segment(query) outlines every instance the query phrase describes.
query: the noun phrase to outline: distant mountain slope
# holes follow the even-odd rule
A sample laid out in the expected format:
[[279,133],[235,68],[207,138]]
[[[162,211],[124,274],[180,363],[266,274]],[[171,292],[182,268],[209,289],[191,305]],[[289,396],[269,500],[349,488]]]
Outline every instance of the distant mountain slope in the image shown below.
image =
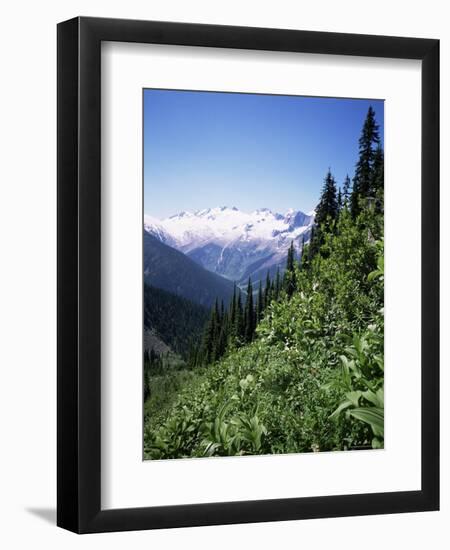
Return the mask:
[[146,283],[192,301],[208,308],[212,306],[217,298],[226,302],[231,298],[233,291],[233,283],[222,277],[205,269],[181,252],[163,243],[156,237],[144,231],[144,278]]
[[306,214],[300,211],[290,210],[283,215],[265,208],[249,213],[241,211],[234,207],[222,207],[190,212],[182,212],[161,221],[145,215],[144,224],[145,230],[159,240],[181,251],[208,270],[243,284],[250,275],[255,282],[260,278],[264,278],[268,268],[272,273],[279,267],[284,268],[289,245],[293,240],[298,250],[302,240],[308,242],[314,220],[314,212]]
[[171,348],[165,343],[157,333],[154,328],[148,328],[144,326],[144,350],[149,352],[152,350],[158,355],[166,354],[171,352]]
[[144,340],[146,349],[152,348],[159,354],[164,353],[171,350],[186,358],[192,343],[198,341],[202,334],[205,325],[209,317],[209,309],[160,289],[144,284]]

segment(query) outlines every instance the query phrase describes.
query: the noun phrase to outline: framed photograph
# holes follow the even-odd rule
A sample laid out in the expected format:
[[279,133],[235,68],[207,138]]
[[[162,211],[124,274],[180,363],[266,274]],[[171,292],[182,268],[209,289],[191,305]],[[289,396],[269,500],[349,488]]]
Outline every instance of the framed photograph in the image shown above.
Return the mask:
[[437,510],[439,505],[439,40],[81,17],[58,24],[58,526],[81,533]]

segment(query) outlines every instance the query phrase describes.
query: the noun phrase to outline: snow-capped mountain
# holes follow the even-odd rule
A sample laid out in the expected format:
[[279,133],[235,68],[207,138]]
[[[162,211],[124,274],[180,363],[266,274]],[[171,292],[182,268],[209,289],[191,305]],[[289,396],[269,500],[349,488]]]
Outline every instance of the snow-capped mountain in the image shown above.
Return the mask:
[[216,207],[193,212],[185,211],[161,220],[148,216],[144,217],[144,229],[162,242],[179,250],[207,269],[235,281],[244,282],[250,275],[254,281],[265,276],[268,269],[273,273],[278,266],[284,267],[288,247],[293,240],[299,251],[300,241],[308,242],[314,219],[314,211],[307,214],[292,209],[283,215],[264,208],[248,213],[233,207]]
[[165,229],[161,221],[149,215],[144,215],[144,230],[157,238],[158,240],[175,248],[177,248],[175,240],[171,236]]

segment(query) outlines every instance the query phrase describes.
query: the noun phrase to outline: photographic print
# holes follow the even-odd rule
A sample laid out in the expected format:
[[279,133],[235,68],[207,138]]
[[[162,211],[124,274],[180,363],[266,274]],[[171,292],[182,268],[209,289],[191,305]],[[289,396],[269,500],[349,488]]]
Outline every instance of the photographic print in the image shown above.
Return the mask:
[[143,89],[143,417],[143,459],[148,460],[364,450],[384,448],[384,104],[381,100],[152,89]]

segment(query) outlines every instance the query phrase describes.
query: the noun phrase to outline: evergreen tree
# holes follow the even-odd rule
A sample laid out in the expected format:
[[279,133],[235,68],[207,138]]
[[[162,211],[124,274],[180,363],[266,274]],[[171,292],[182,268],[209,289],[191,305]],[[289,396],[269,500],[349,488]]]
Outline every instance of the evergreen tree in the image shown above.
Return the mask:
[[218,301],[216,297],[214,308],[214,319],[213,330],[212,353],[212,358],[211,356],[212,361],[216,361],[218,359],[219,343],[221,328],[221,316]]
[[341,190],[341,189],[339,186],[337,197],[337,210],[338,214],[339,214],[343,207],[343,200]]
[[229,327],[228,318],[228,312],[224,311],[223,315],[221,317],[221,321],[220,332],[218,338],[218,342],[216,354],[218,359],[225,354],[229,337],[228,331]]
[[249,277],[247,289],[247,294],[244,315],[244,338],[247,343],[252,341],[255,329],[255,314],[253,304],[253,292],[252,285],[250,277]]
[[[303,266],[305,267],[309,266],[312,260],[319,250],[319,240],[317,237],[317,228],[313,225],[311,229],[309,244],[307,246],[307,250],[305,250],[305,256],[303,260]],[[306,266],[305,265],[306,262]]]
[[214,307],[212,308],[210,318],[204,333],[202,345],[203,351],[202,353],[204,361],[207,363],[211,362],[215,360],[216,351],[218,342],[219,323],[218,314],[218,303],[217,298]]
[[230,310],[230,323],[232,327],[235,327],[236,319],[237,295],[236,297],[236,283],[234,283],[233,294],[230,304],[229,308]]
[[198,345],[192,344],[189,350],[188,359],[188,367],[193,368],[201,364],[200,355],[200,348]]
[[295,253],[294,244],[292,240],[289,248],[287,257],[286,270],[289,271],[294,271]]
[[149,398],[151,393],[150,386],[150,375],[148,371],[149,370],[144,369],[143,384],[143,396],[144,402]]
[[375,202],[376,208],[378,212],[383,212],[384,210],[383,206],[384,202],[384,155],[383,150],[380,144],[379,144],[375,152],[373,165],[372,178],[372,182],[371,186],[373,195],[375,198]]
[[265,305],[264,302],[264,297],[262,289],[262,282],[260,279],[259,283],[258,296],[257,300],[256,315],[256,325],[260,322],[262,318]]
[[373,178],[372,172],[375,155],[374,146],[376,147],[380,142],[378,125],[375,120],[375,110],[370,106],[365,120],[359,142],[359,159],[356,165],[355,174],[353,181],[353,190],[351,196],[350,207],[353,218],[357,216],[361,209],[361,201],[373,196],[372,182]]
[[240,288],[237,293],[236,304],[235,325],[234,329],[236,336],[236,342],[240,344],[243,340],[244,332],[244,322],[242,302],[242,294]]
[[264,308],[266,309],[269,305],[271,301],[272,297],[271,287],[272,287],[269,270],[267,271],[266,280],[264,294]]
[[338,206],[336,186],[335,180],[330,170],[328,170],[324,182],[319,203],[316,209],[315,223],[321,230],[325,230],[329,229],[331,222],[336,219],[338,211]]
[[305,242],[304,235],[302,235],[300,243],[299,254],[299,259],[298,263],[300,271],[302,269],[303,259],[303,255],[305,248]]
[[308,250],[308,261],[309,263],[319,250],[323,242],[324,234],[330,231],[332,227],[334,228],[338,213],[338,200],[335,180],[329,169],[325,177],[320,199],[316,209],[315,224],[312,229],[310,238],[310,242]]
[[275,279],[273,291],[273,295],[276,301],[277,300],[278,300],[280,295],[281,287],[281,280],[279,268],[277,268],[276,278]]
[[344,208],[349,206],[351,182],[349,175],[347,174],[343,184],[343,204]]
[[284,288],[289,299],[296,289],[296,284],[295,261],[295,253],[294,244],[291,240],[291,244],[288,250],[286,269],[284,277]]

